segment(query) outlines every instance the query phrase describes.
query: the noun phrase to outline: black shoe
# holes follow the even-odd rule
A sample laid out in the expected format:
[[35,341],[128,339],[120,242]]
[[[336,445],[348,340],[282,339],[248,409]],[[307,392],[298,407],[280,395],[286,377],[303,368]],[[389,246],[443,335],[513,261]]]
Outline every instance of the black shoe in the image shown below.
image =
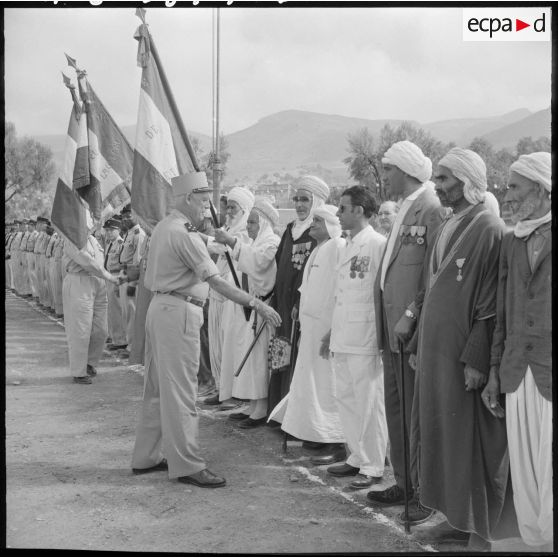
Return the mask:
[[347,457],[345,448],[342,445],[342,447],[330,453],[322,455],[313,456],[310,460],[312,464],[317,466],[322,465],[329,465],[337,462],[344,461]]
[[215,488],[225,486],[226,480],[223,478],[215,475],[207,469],[201,471],[192,475],[179,477],[176,481],[187,484],[192,484],[204,488]]
[[133,474],[138,475],[159,471],[168,470],[168,464],[166,459],[162,459],[159,463],[151,467],[145,468],[132,468]]
[[259,419],[253,419],[249,417],[241,421],[237,424],[239,428],[248,429],[254,428],[263,425],[266,421],[266,417],[263,417]]
[[303,448],[308,449],[317,450],[324,449],[328,444],[324,443],[309,441],[303,441],[302,446]]
[[350,465],[346,463],[341,464],[343,465],[336,465],[328,467],[327,471],[330,475],[341,477],[354,476],[359,473],[359,468]]
[[[394,506],[399,505],[403,505],[405,501],[404,494],[404,490],[397,485],[393,485],[384,490],[368,492],[367,497],[368,500],[377,506],[382,507]],[[409,502],[413,496],[409,495]]]
[[81,377],[73,377],[73,382],[79,384],[92,384],[92,381],[90,377],[88,376],[85,376]]
[[127,345],[126,344],[118,345],[110,343],[110,344],[107,345],[107,349],[110,351],[118,350],[122,349],[126,349]]
[[240,421],[249,418],[249,414],[248,414],[240,412],[236,413],[233,413],[228,416],[228,419],[232,421]]
[[358,473],[355,478],[355,479],[351,481],[348,485],[349,488],[356,490],[364,489],[369,487],[373,484],[381,482],[383,477],[382,476],[376,477],[369,475]]
[[[426,507],[422,505],[416,499],[409,502],[408,513],[409,511],[409,521],[408,521],[410,525],[417,525],[425,522],[433,516],[435,512],[435,510]],[[406,515],[404,510],[398,517],[399,522],[406,523]],[[464,533],[467,535],[467,541],[468,539],[468,533]],[[462,533],[459,530],[458,533]]]
[[87,375],[93,377],[97,375],[97,371],[96,370],[93,366],[88,364],[87,367]]
[[442,523],[421,531],[416,530],[413,537],[423,543],[430,544],[461,544],[466,545],[469,541],[469,533],[457,530],[450,526],[447,521],[443,521]]
[[205,399],[202,403],[202,404],[207,405],[220,405],[219,394],[217,394],[213,396]]

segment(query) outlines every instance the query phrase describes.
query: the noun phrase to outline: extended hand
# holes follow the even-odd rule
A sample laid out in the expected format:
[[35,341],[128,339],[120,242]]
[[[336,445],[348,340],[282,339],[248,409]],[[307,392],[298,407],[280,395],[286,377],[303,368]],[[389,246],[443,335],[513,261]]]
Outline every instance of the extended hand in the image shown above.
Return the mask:
[[296,321],[298,318],[298,309],[296,305],[292,307],[291,316],[292,321]]
[[416,371],[417,367],[417,355],[415,354],[410,354],[408,359],[409,365],[412,369]]
[[489,379],[482,393],[481,397],[484,404],[491,414],[497,418],[504,418],[505,413],[499,402],[500,388],[500,383],[496,371],[493,367],[490,372]]
[[281,319],[278,313],[272,308],[264,303],[262,303],[257,305],[256,310],[264,319],[266,321],[274,327],[278,327],[281,323]]
[[476,369],[466,364],[464,371],[465,381],[465,387],[466,391],[470,391],[478,389],[482,387],[487,381],[487,376]]
[[215,232],[215,240],[220,243],[222,244],[229,245],[229,246],[234,245],[234,240],[236,239],[232,235],[225,231],[221,229],[216,229]]

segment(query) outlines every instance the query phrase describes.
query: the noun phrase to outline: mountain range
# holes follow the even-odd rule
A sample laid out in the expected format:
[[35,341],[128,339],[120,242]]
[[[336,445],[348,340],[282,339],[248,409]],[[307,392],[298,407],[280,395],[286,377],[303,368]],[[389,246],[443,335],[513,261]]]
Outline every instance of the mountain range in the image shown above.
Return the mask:
[[[391,119],[373,120],[295,110],[287,110],[264,117],[250,127],[225,136],[228,143],[229,158],[224,184],[239,182],[254,183],[264,174],[279,176],[289,173],[294,175],[322,168],[331,180],[346,181],[346,167],[342,160],[347,156],[347,135],[365,127],[377,138],[382,127],[388,123],[394,128],[404,120]],[[551,115],[550,108],[534,112],[523,108],[502,115],[491,117],[447,120],[428,123],[410,122],[416,126],[421,127],[443,142],[453,142],[464,148],[474,137],[484,137],[497,149],[504,148],[513,149],[521,137],[530,136],[536,139],[542,136],[550,138]],[[50,146],[59,169],[63,159],[65,136],[60,135],[36,136],[36,140]],[[190,130],[189,135],[198,139],[201,150],[206,153],[210,150],[211,137]],[[121,127],[133,146],[135,134],[135,125]]]

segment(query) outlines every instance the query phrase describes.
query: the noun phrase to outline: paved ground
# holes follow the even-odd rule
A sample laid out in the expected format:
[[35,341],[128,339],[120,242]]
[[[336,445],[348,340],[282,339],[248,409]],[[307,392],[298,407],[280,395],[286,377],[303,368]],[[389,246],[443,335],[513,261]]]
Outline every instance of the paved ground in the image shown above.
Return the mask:
[[[402,509],[375,510],[366,506],[366,491],[346,491],[344,482],[326,474],[325,467],[310,467],[309,453],[298,446],[289,446],[286,456],[282,452],[282,437],[278,430],[265,427],[246,432],[234,427],[225,413],[201,409],[200,434],[203,451],[213,472],[227,476],[227,488],[210,490],[169,482],[164,472],[141,476],[131,475],[130,464],[136,415],[142,388],[142,375],[107,352],[99,368],[99,374],[91,386],[71,384],[63,324],[42,313],[36,305],[6,292],[6,409],[7,547],[18,548],[208,553],[352,553],[421,552],[435,550],[406,535],[394,518]],[[497,545],[494,550],[524,550],[513,540],[507,546]],[[380,489],[392,483],[392,475],[388,469]],[[450,546],[436,550],[448,551],[465,549]],[[425,526],[442,521],[438,515]]]

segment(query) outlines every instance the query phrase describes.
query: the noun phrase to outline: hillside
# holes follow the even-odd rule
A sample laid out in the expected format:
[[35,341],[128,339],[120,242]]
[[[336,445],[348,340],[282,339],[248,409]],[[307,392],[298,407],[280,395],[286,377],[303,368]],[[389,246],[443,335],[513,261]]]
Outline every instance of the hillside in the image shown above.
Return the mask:
[[[395,127],[403,121],[393,119],[371,120],[295,110],[288,110],[273,114],[261,119],[250,127],[226,136],[229,146],[230,158],[225,179],[225,185],[239,182],[254,183],[263,175],[268,174],[276,176],[290,174],[295,177],[302,172],[322,172],[325,178],[335,183],[347,181],[346,168],[342,161],[347,155],[347,135],[361,128],[367,127],[373,135],[377,136],[384,125],[388,123]],[[486,118],[454,119],[423,124],[412,122],[415,126],[421,126],[440,140],[446,142],[452,141],[461,146],[466,146],[474,137],[483,136],[493,144],[496,149],[504,147],[513,148],[520,137],[529,136],[536,138],[543,136],[550,137],[550,108],[533,113],[523,108],[502,115]],[[65,136],[60,135],[48,135],[35,138],[52,148],[57,166],[62,164]],[[208,136],[190,131],[191,138],[198,138],[203,152],[209,152],[211,140]],[[123,126],[124,135],[134,144],[135,126]]]

